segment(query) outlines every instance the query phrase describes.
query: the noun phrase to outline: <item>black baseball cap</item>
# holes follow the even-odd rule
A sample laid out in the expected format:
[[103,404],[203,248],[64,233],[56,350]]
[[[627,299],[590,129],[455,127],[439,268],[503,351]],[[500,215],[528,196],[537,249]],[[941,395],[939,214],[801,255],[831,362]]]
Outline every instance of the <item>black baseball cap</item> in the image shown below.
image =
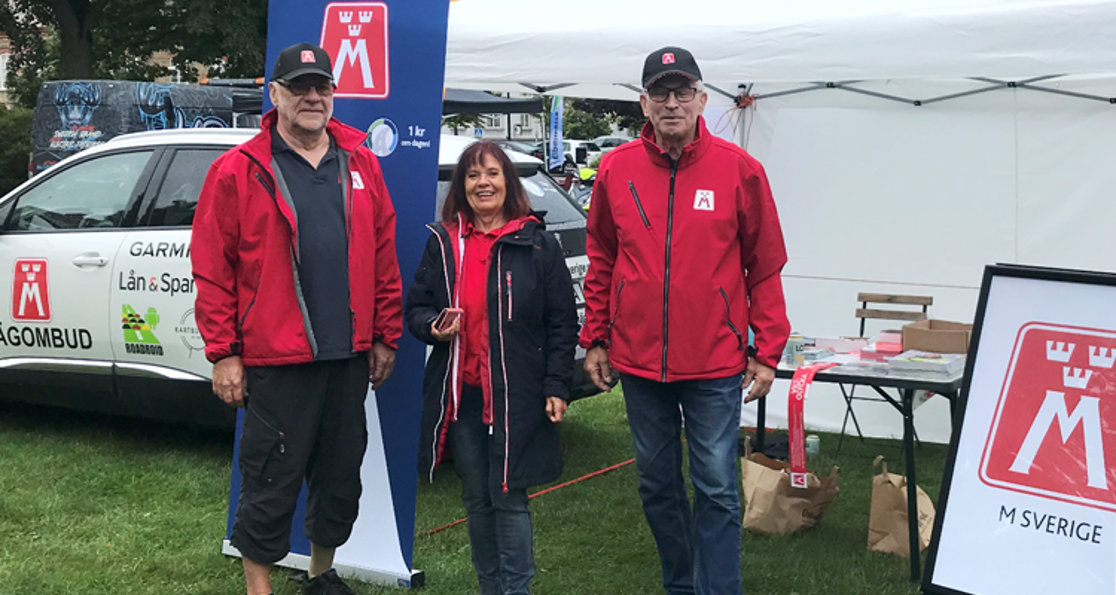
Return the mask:
[[674,75],[681,75],[693,81],[702,81],[702,76],[700,70],[692,54],[685,49],[673,46],[668,46],[650,53],[645,60],[642,77],[642,82],[645,89],[649,88],[656,82],[665,76]]
[[305,75],[318,75],[333,79],[331,61],[327,52],[320,47],[309,43],[299,43],[283,49],[279,54],[274,66],[272,74],[272,79],[289,80]]

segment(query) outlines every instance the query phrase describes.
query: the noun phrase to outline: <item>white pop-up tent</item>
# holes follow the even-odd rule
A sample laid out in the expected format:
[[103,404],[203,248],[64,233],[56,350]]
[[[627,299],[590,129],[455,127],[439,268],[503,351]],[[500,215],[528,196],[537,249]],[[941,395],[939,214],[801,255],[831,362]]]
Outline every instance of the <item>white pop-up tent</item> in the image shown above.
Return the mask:
[[[458,0],[450,6],[446,86],[635,100],[644,56],[658,47],[677,44],[694,52],[710,94],[709,125],[735,140],[765,164],[778,203],[790,259],[783,275],[793,328],[808,335],[847,335],[856,333],[855,300],[858,291],[933,295],[933,318],[966,321],[973,317],[983,265],[1000,262],[1105,270],[1115,270],[1116,169],[1108,165],[1116,144],[1116,20],[1116,1],[907,0],[834,2],[803,0],[762,3],[715,0],[616,2],[569,0],[556,5],[510,0]],[[839,430],[845,406],[835,389],[820,385],[813,388],[805,417],[810,427]],[[867,435],[900,436],[902,419],[890,406],[857,403],[858,415]],[[921,439],[948,439],[948,405],[933,398],[915,414]],[[777,383],[768,405],[768,423],[784,423],[786,385]],[[734,108],[734,97],[744,90],[757,98],[751,108]]]

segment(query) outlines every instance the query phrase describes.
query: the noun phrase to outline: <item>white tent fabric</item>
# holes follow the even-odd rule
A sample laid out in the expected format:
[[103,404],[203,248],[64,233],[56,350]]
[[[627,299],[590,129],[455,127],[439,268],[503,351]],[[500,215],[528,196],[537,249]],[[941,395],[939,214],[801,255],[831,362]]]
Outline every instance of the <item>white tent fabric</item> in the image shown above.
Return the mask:
[[[1116,1],[915,0],[840,2],[804,0],[764,3],[737,3],[718,0],[611,2],[572,0],[557,5],[507,0],[458,0],[451,4],[446,85],[514,91],[570,83],[550,94],[635,99],[644,55],[662,45],[679,45],[694,52],[710,90],[710,124],[746,148],[765,165],[778,204],[789,253],[784,279],[789,315],[796,332],[827,336],[856,334],[855,295],[862,291],[934,295],[931,317],[949,320],[972,320],[984,265],[999,262],[1104,270],[1116,270],[1116,235],[1109,230],[1116,217],[1116,170],[1107,163],[1116,152],[1116,106],[1105,99],[1116,95]],[[840,429],[845,406],[836,388],[816,383],[806,409],[807,426],[824,430]],[[856,403],[865,435],[900,436],[902,419],[889,405]],[[946,441],[949,435],[948,403],[933,398],[916,413],[916,427],[923,440]],[[786,383],[778,382],[768,400],[768,425],[785,425]],[[748,110],[730,108],[740,85],[748,85],[758,101]],[[848,80],[856,91],[828,89],[781,95],[783,91]],[[1022,87],[1003,83],[1063,74]],[[754,407],[745,408],[743,422],[754,421]],[[1042,89],[1081,94],[1084,98],[1048,93]]]
[[633,1],[565,0],[559,4],[520,0],[458,0],[451,3],[445,85],[501,90],[516,89],[518,82],[541,86],[576,83],[561,94],[575,96],[632,97],[620,84],[638,85],[643,58],[654,48],[669,44],[685,47],[697,55],[706,82],[733,93],[739,84],[770,84],[824,81],[1026,76],[1110,72],[1116,51],[1116,2],[1103,0],[782,0],[778,2],[732,2],[724,0],[649,0]]

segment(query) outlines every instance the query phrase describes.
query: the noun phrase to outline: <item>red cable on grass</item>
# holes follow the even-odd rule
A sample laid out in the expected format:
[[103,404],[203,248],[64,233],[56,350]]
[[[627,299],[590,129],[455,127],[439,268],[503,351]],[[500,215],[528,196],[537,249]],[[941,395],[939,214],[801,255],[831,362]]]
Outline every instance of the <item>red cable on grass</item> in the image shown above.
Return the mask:
[[[550,492],[611,471],[632,463],[636,460],[632,458],[625,461],[587,474],[582,476],[542,490],[529,495],[528,498],[530,499]],[[467,521],[467,516],[450,523],[427,531],[425,535],[432,535],[436,533],[447,529]]]

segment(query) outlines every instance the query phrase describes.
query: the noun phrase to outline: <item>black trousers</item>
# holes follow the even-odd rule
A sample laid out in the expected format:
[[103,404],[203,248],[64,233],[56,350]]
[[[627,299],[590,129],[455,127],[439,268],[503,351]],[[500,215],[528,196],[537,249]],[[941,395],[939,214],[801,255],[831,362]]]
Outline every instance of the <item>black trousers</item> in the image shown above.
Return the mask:
[[248,397],[238,460],[242,477],[239,501],[230,542],[249,560],[264,564],[277,562],[288,554],[292,520],[304,478],[309,486],[304,531],[312,543],[325,547],[336,547],[347,541],[357,516],[361,491],[360,468],[368,440],[364,404],[367,391],[369,367],[365,352],[352,358],[304,364],[247,368]]

